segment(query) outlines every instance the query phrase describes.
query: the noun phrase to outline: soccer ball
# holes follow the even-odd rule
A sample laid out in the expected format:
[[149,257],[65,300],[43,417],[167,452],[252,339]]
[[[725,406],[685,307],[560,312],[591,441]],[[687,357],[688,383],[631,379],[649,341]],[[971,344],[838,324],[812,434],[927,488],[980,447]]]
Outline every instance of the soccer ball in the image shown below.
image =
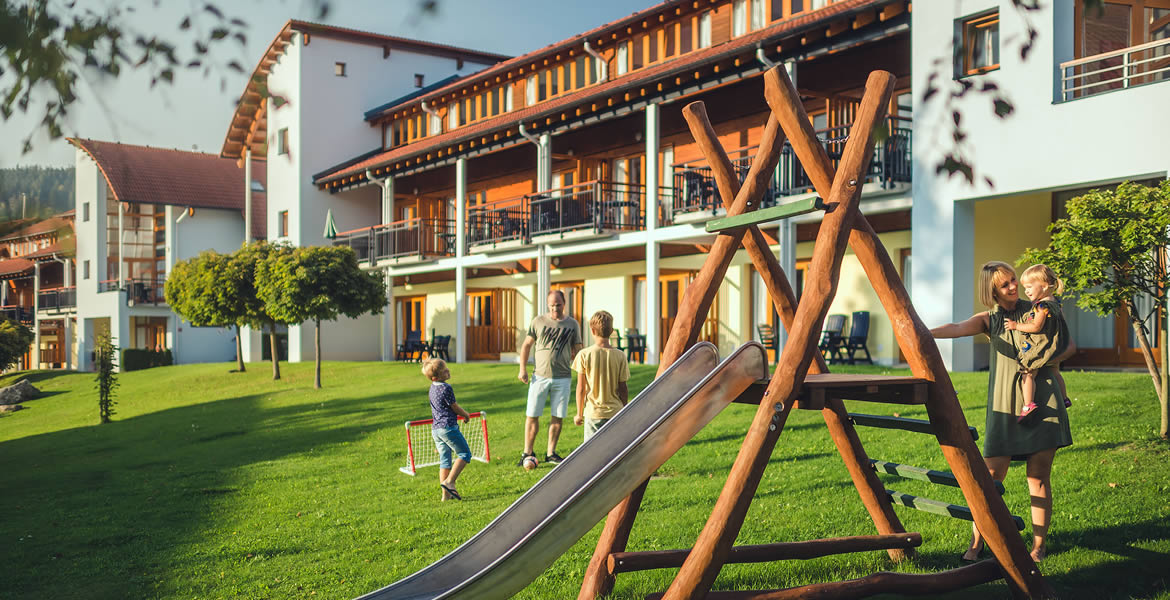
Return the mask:
[[536,469],[538,465],[537,459],[533,456],[526,456],[523,461],[523,466],[525,470],[530,471]]

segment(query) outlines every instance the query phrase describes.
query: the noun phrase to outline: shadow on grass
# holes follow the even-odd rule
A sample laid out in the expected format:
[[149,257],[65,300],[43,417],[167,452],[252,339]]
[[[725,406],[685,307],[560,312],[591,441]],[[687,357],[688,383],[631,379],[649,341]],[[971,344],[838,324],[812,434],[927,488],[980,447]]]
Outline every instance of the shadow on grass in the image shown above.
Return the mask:
[[[269,393],[230,398],[155,412],[106,424],[71,429],[0,442],[4,463],[20,467],[4,470],[0,475],[7,515],[0,523],[0,558],[10,569],[4,585],[7,597],[80,597],[76,582],[86,581],[119,589],[123,597],[143,597],[159,595],[142,579],[145,572],[167,580],[166,571],[214,531],[230,530],[237,516],[223,510],[225,497],[241,492],[257,475],[243,472],[254,467],[278,477],[304,477],[305,465],[281,466],[272,463],[325,446],[353,443],[384,428],[402,426],[395,418],[419,404],[417,391],[410,390],[372,397],[342,398],[280,406],[264,405]],[[291,547],[269,551],[294,555],[304,550]]]

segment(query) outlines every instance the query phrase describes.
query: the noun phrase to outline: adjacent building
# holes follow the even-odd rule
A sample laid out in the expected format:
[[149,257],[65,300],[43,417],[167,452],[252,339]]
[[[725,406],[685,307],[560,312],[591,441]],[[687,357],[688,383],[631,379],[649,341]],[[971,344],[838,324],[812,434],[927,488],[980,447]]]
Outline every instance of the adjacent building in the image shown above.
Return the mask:
[[73,368],[76,364],[77,349],[75,336],[76,312],[74,233],[74,211],[70,210],[40,221],[22,223],[0,237],[0,317],[25,325],[34,332],[34,342],[16,368]]

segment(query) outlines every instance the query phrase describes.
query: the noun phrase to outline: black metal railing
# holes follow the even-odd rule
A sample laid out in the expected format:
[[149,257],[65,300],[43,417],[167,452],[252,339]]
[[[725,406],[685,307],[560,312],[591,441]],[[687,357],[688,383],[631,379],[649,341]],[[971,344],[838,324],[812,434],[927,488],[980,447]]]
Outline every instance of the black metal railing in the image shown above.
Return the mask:
[[33,311],[30,307],[26,307],[15,305],[0,306],[0,318],[5,319],[10,321],[27,325],[33,323],[34,319]]
[[63,287],[46,290],[41,290],[38,294],[38,308],[42,310],[58,310],[66,308],[72,308],[76,306],[76,287]]
[[529,232],[532,237],[591,229],[596,232],[609,231],[632,231],[642,229],[644,222],[642,200],[645,194],[645,186],[632,184],[604,181],[592,181],[526,196],[529,207]]
[[499,243],[519,240],[526,243],[529,238],[529,223],[528,212],[523,203],[524,198],[520,197],[468,208],[465,233],[468,246]]
[[414,218],[370,228],[346,232],[338,235],[332,245],[337,246],[347,246],[354,250],[359,261],[368,261],[371,265],[382,259],[395,259],[413,256],[423,258],[455,256],[455,229],[453,220],[431,218]]
[[[875,145],[875,152],[866,175],[867,182],[880,182],[883,188],[901,182],[911,182],[912,162],[912,136],[909,120],[896,117],[886,118],[887,137]],[[708,211],[712,214],[723,205],[709,165],[681,163],[674,165],[673,181],[674,191],[672,219],[680,215]],[[762,207],[774,205],[781,197],[812,192],[814,186],[787,141],[783,147],[776,172],[762,201]],[[834,167],[838,166],[851,126],[847,125],[816,131]],[[732,161],[735,172],[742,182],[746,177],[753,157],[745,155]],[[737,150],[731,153],[754,154],[755,147]]]
[[154,278],[128,278],[124,280],[107,280],[98,282],[98,292],[102,293],[123,290],[127,291],[127,303],[131,305],[148,304],[158,305],[165,304],[165,277],[156,277]]

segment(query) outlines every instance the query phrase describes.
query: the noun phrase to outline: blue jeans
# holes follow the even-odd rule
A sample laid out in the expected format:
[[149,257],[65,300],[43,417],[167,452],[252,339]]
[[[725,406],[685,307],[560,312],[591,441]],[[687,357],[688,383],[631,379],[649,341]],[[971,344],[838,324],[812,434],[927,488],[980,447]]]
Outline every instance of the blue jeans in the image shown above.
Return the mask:
[[432,428],[432,436],[439,454],[441,469],[450,469],[452,465],[452,453],[466,462],[471,462],[472,455],[468,444],[457,426],[449,428]]

